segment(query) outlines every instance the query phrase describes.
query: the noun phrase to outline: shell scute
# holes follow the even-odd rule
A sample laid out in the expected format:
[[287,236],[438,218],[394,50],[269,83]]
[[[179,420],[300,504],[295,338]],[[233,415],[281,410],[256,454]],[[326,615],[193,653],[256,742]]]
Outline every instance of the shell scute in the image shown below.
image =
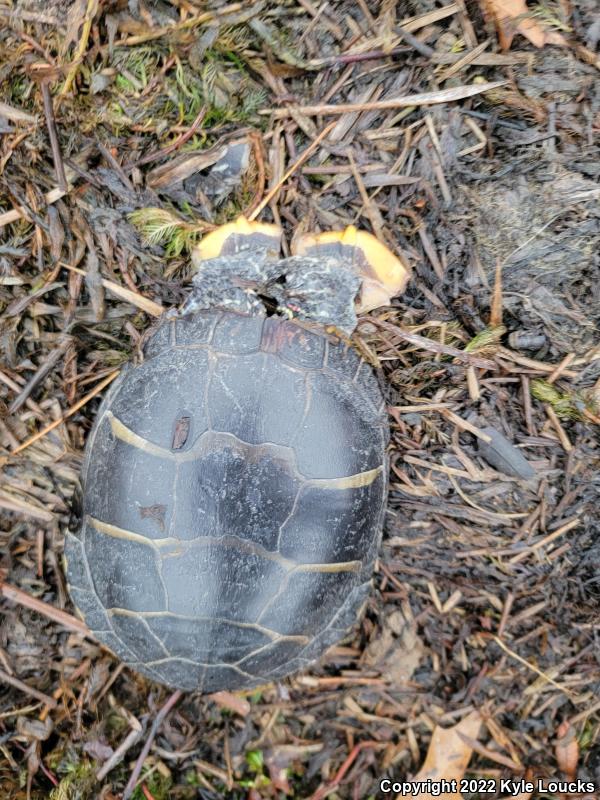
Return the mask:
[[174,342],[176,346],[195,345],[205,345],[210,343],[216,326],[222,315],[218,312],[207,311],[201,314],[192,315],[180,318],[175,321],[175,327]]
[[352,475],[373,469],[381,465],[382,461],[383,438],[381,432],[381,420],[370,405],[357,392],[351,382],[321,373],[314,373],[309,380],[311,401],[293,442],[300,473],[311,478],[333,478]]
[[316,630],[320,629],[322,619],[331,620],[356,583],[356,574],[352,572],[339,572],[330,573],[298,571],[290,574],[283,588],[273,595],[258,619],[259,624],[273,630],[282,635],[303,636],[314,636]]
[[117,437],[111,424],[115,419],[108,413],[100,421],[96,439],[97,457],[90,462],[87,476],[86,513],[101,521],[153,539],[167,537],[173,511],[173,498],[176,469],[174,462],[148,452]]
[[327,341],[325,337],[296,324],[271,317],[266,320],[263,331],[263,349],[267,352],[276,353],[281,360],[293,366],[306,369],[319,369],[323,366]]
[[85,528],[85,549],[93,580],[95,591],[104,608],[122,608],[132,611],[161,611],[166,609],[166,594],[160,577],[157,554],[151,546],[140,542],[106,535],[98,531],[88,523]]
[[184,618],[170,615],[148,617],[147,622],[153,632],[173,657],[183,658],[198,663],[234,663],[271,642],[269,636],[253,626],[240,626],[228,621],[215,619]]
[[284,569],[276,562],[246,551],[238,546],[236,541],[229,539],[226,544],[219,539],[193,542],[180,556],[164,558],[162,562],[162,574],[168,591],[168,610],[177,614],[221,618],[243,622],[256,619],[264,603],[264,586],[278,587],[285,575]]
[[139,661],[150,661],[164,658],[169,655],[156,636],[152,634],[148,626],[143,618],[129,614],[125,615],[116,613],[111,615],[111,625],[117,636],[123,641],[127,641],[128,645]]
[[130,372],[128,381],[123,383],[111,406],[111,412],[126,427],[138,436],[163,449],[171,450],[177,421],[184,415],[190,420],[191,431],[187,442],[188,446],[210,426],[204,395],[199,389],[197,382],[197,374],[207,374],[210,370],[208,354],[202,350],[169,349],[163,352],[152,360],[146,361]]
[[[281,530],[279,549],[282,556],[307,563],[345,562],[364,559],[372,541],[373,508],[379,504],[385,489],[385,477],[381,472],[371,484],[353,489],[331,489],[308,485],[301,488],[296,507],[296,513],[289,518]],[[348,529],[356,531],[352,537],[347,536]],[[325,530],[329,535],[322,535]]]
[[171,320],[167,320],[163,322],[149,334],[143,348],[144,357],[148,359],[152,358],[160,353],[164,350],[171,348],[174,342],[175,321]]
[[229,432],[247,443],[256,444],[267,442],[288,446],[297,432],[304,412],[305,400],[305,378],[303,374],[290,370],[269,354],[258,354],[223,357],[216,363],[208,391],[208,400],[213,430]]
[[263,318],[237,314],[223,314],[217,322],[212,339],[212,346],[220,352],[238,355],[245,353],[257,352],[261,346]]
[[249,445],[232,437],[215,435],[205,451],[195,459],[181,463],[179,469],[173,530],[178,538],[187,540],[203,536],[234,536],[248,540],[269,550],[276,549],[279,529],[292,511],[299,484],[293,472],[293,464],[287,452],[267,445]]

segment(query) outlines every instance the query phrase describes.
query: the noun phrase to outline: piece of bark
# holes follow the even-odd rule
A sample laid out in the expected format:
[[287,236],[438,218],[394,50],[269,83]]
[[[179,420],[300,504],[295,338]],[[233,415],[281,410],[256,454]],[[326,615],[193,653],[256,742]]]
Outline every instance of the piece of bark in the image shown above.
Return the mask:
[[528,480],[535,476],[536,472],[523,455],[504,435],[492,427],[484,427],[483,432],[489,436],[492,441],[488,442],[478,439],[478,452],[489,464],[505,474]]

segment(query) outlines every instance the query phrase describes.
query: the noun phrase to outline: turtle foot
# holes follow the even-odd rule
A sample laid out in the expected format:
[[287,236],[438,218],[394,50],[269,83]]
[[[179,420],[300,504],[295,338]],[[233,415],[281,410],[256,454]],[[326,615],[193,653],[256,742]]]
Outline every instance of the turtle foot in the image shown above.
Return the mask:
[[200,267],[204,261],[220,257],[236,255],[242,252],[253,251],[264,251],[266,255],[277,258],[280,254],[282,231],[278,225],[246,220],[245,216],[240,216],[233,222],[222,225],[203,237],[192,253],[192,260],[195,266]]
[[397,257],[386,246],[370,233],[358,230],[353,226],[349,226],[343,231],[327,231],[320,233],[307,233],[297,239],[292,248],[294,255],[304,255],[317,258],[327,257],[338,260],[342,264],[351,268],[361,281],[361,290],[357,302],[357,312],[362,313],[389,303],[392,297],[400,293],[405,287],[410,275],[410,269],[406,261]]

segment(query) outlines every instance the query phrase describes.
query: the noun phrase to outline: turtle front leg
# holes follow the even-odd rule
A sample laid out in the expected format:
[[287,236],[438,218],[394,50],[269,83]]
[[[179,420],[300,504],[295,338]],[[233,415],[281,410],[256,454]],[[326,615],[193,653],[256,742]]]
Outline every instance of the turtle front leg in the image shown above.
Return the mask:
[[265,315],[265,308],[259,297],[269,283],[278,277],[276,265],[279,256],[282,232],[279,226],[257,222],[251,222],[240,216],[236,221],[221,226],[204,237],[192,253],[192,262],[198,269],[192,280],[192,290],[177,314],[183,316],[211,308],[221,308],[254,315]]
[[356,305],[359,314],[390,303],[391,298],[403,291],[410,277],[410,268],[407,261],[402,257],[398,257],[373,235],[365,231],[360,231],[351,225],[343,231],[327,231],[319,233],[307,233],[297,239],[292,246],[293,254],[321,258],[335,258],[358,276],[361,283],[361,290]]
[[296,255],[279,261],[278,266],[281,276],[280,281],[271,284],[269,292],[278,302],[280,312],[327,326],[332,326],[350,335],[356,326],[355,299],[360,289],[361,281],[347,265],[335,257],[315,257]]

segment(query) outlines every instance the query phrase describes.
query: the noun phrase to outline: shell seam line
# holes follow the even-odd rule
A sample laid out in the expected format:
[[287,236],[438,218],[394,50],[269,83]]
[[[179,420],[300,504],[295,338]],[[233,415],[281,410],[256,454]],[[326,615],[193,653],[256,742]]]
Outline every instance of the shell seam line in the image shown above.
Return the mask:
[[246,628],[251,628],[271,638],[273,642],[286,641],[309,644],[311,639],[304,635],[281,634],[257,623],[245,622],[241,622],[219,617],[210,617],[201,615],[195,616],[188,616],[166,611],[164,612],[144,612],[134,611],[118,607],[113,607],[106,610],[109,617],[112,616],[127,616],[140,617],[146,619],[170,617],[177,619],[184,619],[190,621],[203,621],[230,624],[235,627]]
[[106,416],[110,423],[112,432],[117,439],[142,451],[158,457],[177,462],[192,461],[197,458],[203,449],[203,439],[213,437],[231,440],[245,448],[268,448],[276,452],[281,450],[287,461],[293,464],[293,476],[307,485],[323,489],[344,489],[359,488],[370,485],[384,469],[383,464],[371,469],[350,475],[332,478],[308,478],[298,470],[293,448],[269,442],[265,442],[258,444],[251,444],[228,432],[220,432],[208,430],[201,434],[195,444],[190,450],[175,453],[148,440],[136,433],[127,426],[111,411],[107,411]]
[[188,550],[195,546],[220,545],[227,547],[233,547],[246,553],[280,564],[287,574],[298,572],[336,573],[341,572],[359,572],[363,563],[357,559],[344,562],[318,563],[299,563],[286,558],[279,553],[267,550],[255,543],[230,535],[219,537],[203,536],[188,540],[181,540],[171,537],[159,539],[150,539],[142,535],[96,519],[90,515],[86,515],[86,521],[98,532],[116,538],[132,541],[149,546],[160,553],[160,548],[171,546],[176,546],[184,550]]

